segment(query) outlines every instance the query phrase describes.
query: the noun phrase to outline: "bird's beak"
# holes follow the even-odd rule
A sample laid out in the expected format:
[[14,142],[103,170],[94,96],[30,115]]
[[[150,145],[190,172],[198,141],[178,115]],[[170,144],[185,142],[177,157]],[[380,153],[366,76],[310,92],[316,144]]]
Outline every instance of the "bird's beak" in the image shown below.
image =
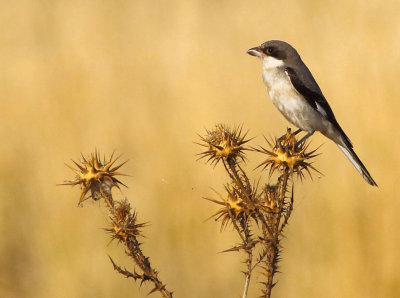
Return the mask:
[[247,52],[247,54],[258,57],[262,57],[263,53],[260,47],[254,47],[250,49]]

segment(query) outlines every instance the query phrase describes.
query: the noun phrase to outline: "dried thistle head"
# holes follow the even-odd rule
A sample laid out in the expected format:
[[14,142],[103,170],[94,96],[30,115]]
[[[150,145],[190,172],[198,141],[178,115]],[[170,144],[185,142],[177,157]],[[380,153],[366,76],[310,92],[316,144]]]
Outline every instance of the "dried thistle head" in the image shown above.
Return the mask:
[[[76,175],[75,180],[67,181],[61,185],[80,185],[82,190],[78,205],[79,205],[86,199],[91,198],[94,200],[98,200],[102,198],[111,199],[111,191],[112,187],[120,188],[119,185],[126,186],[114,176],[125,175],[116,171],[123,166],[126,162],[113,167],[114,163],[118,160],[118,157],[114,158],[113,153],[107,162],[104,156],[103,161],[102,161],[98,152],[96,151],[86,158],[82,154],[80,163],[71,160],[77,168],[75,168],[66,164],[69,168],[73,170]],[[85,197],[90,190],[90,195],[86,198]]]
[[223,206],[214,214],[209,218],[213,218],[217,221],[221,220],[221,231],[233,220],[250,217],[254,212],[254,205],[252,206],[246,203],[247,199],[243,197],[239,190],[235,185],[226,185],[225,188],[227,193],[226,197],[216,192],[220,199],[221,200],[216,200],[208,198],[204,198],[210,201]]
[[262,195],[263,199],[263,206],[270,210],[274,210],[276,209],[278,204],[279,204],[278,200],[276,196],[277,190],[277,186],[275,185],[271,185],[267,184],[265,187]]
[[308,151],[309,143],[304,142],[298,143],[295,134],[291,132],[290,127],[282,138],[276,139],[272,142],[267,141],[270,147],[270,151],[262,147],[254,150],[268,155],[268,158],[257,167],[263,167],[263,170],[270,166],[270,170],[269,174],[272,175],[275,170],[279,170],[289,169],[293,173],[297,173],[298,177],[302,179],[304,176],[303,171],[306,171],[311,177],[311,173],[309,169],[311,169],[319,173],[319,171],[312,166],[310,162],[310,159],[318,155],[315,153],[318,148],[310,151]]
[[120,201],[116,201],[110,215],[111,223],[110,221],[111,227],[105,230],[112,234],[112,239],[116,239],[120,241],[125,241],[129,237],[135,237],[141,235],[141,228],[147,225],[146,223],[137,223],[137,216],[136,212],[131,212],[131,207],[127,199]]
[[202,143],[197,143],[200,145],[208,149],[198,155],[201,155],[200,159],[203,158],[208,157],[207,162],[211,161],[211,164],[217,164],[221,159],[226,160],[239,158],[244,160],[245,156],[243,151],[248,149],[243,146],[250,140],[246,138],[247,132],[242,134],[242,126],[235,127],[232,129],[225,125],[221,124],[217,124],[213,130],[206,130],[207,133],[205,137],[200,136]]

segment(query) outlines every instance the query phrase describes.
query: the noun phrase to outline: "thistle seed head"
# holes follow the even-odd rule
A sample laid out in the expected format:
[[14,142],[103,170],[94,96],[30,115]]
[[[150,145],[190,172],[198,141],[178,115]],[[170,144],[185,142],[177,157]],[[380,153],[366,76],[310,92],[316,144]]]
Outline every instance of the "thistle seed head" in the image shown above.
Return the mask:
[[[113,187],[120,188],[120,185],[126,186],[114,176],[126,174],[124,174],[117,172],[126,162],[113,167],[114,163],[118,160],[118,157],[114,158],[113,153],[107,162],[104,156],[103,162],[101,159],[100,154],[96,151],[86,158],[82,154],[82,158],[79,163],[72,160],[76,167],[76,168],[66,164],[76,175],[75,180],[67,181],[61,185],[80,185],[82,190],[78,205],[79,206],[85,199],[92,198],[94,201],[103,198],[111,199],[111,191]],[[88,197],[85,196],[89,193]]]
[[253,215],[254,211],[254,207],[249,206],[241,195],[239,190],[233,185],[226,185],[225,188],[227,193],[226,197],[216,192],[219,197],[219,200],[204,198],[212,202],[222,206],[219,210],[210,217],[215,219],[215,221],[221,221],[221,231],[234,220],[239,219],[247,218]]
[[217,164],[221,159],[224,160],[235,159],[239,158],[244,161],[245,156],[244,154],[244,150],[249,150],[244,146],[250,139],[245,140],[247,133],[242,133],[242,126],[235,127],[232,129],[225,125],[221,124],[217,124],[214,129],[210,131],[206,130],[207,133],[204,137],[200,136],[202,143],[197,143],[200,145],[208,149],[198,155],[201,155],[200,159],[208,157],[207,162],[211,161],[211,164]]
[[112,234],[112,239],[116,239],[120,241],[126,241],[130,237],[135,237],[141,235],[141,228],[147,225],[147,223],[137,223],[137,216],[136,212],[131,212],[131,207],[127,199],[120,201],[116,201],[110,215],[111,222],[110,223],[111,227],[105,230]]
[[269,157],[257,167],[263,167],[263,169],[270,167],[269,173],[271,177],[275,170],[282,170],[289,169],[292,173],[296,173],[301,180],[304,176],[303,171],[306,171],[312,179],[310,169],[311,169],[319,173],[320,172],[311,165],[310,159],[318,155],[319,154],[315,154],[318,148],[310,151],[308,151],[309,143],[303,142],[298,144],[295,134],[291,132],[289,127],[286,134],[280,138],[270,142],[266,140],[269,145],[270,149],[268,150],[262,147],[254,150],[265,154]]

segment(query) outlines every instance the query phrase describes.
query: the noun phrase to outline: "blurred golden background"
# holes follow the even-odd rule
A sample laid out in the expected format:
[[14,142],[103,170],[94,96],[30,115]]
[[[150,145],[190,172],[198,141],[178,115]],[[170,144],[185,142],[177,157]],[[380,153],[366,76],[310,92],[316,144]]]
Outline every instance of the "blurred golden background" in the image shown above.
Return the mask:
[[[204,220],[217,208],[200,197],[215,196],[210,187],[222,191],[226,176],[221,168],[207,166],[194,155],[202,150],[194,143],[202,132],[216,123],[243,124],[255,138],[251,145],[265,144],[262,137],[283,135],[288,124],[270,102],[261,78],[261,63],[246,54],[247,49],[270,39],[283,39],[295,46],[311,70],[345,131],[353,141],[356,151],[378,183],[379,188],[373,188],[364,181],[335,145],[318,134],[312,137],[314,145],[324,144],[314,164],[325,176],[295,184],[295,208],[283,242],[284,249],[274,297],[400,297],[400,180],[399,133],[400,87],[398,81],[400,58],[400,1],[293,1],[13,1],[7,0],[0,4],[0,135],[3,144],[0,148],[0,232],[0,297],[145,297],[151,287],[138,285],[114,272],[107,256],[111,255],[119,264],[131,269],[133,265],[123,252],[123,247],[110,242],[103,230],[107,213],[98,204],[87,201],[83,208],[76,208],[80,190],[55,185],[73,177],[73,173],[62,163],[98,148],[108,154],[115,149],[130,161],[122,171],[131,175],[121,180],[129,186],[118,197],[127,197],[139,213],[139,220],[152,222],[145,230],[143,249],[177,297],[239,297],[243,288],[242,255],[217,253],[235,244],[236,238],[231,230],[220,233],[218,224]],[[259,279],[253,278],[249,297],[258,296]],[[249,164],[252,177],[257,178],[261,173]]]

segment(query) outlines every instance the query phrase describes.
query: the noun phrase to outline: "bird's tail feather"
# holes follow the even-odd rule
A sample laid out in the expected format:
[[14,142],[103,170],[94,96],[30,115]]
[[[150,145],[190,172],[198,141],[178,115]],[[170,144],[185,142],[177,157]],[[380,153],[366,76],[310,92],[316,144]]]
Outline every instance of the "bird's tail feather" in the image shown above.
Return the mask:
[[373,186],[377,186],[376,182],[374,180],[366,168],[356,154],[353,149],[347,146],[345,147],[341,145],[337,144],[339,148],[346,156],[354,166],[357,170],[368,183]]

